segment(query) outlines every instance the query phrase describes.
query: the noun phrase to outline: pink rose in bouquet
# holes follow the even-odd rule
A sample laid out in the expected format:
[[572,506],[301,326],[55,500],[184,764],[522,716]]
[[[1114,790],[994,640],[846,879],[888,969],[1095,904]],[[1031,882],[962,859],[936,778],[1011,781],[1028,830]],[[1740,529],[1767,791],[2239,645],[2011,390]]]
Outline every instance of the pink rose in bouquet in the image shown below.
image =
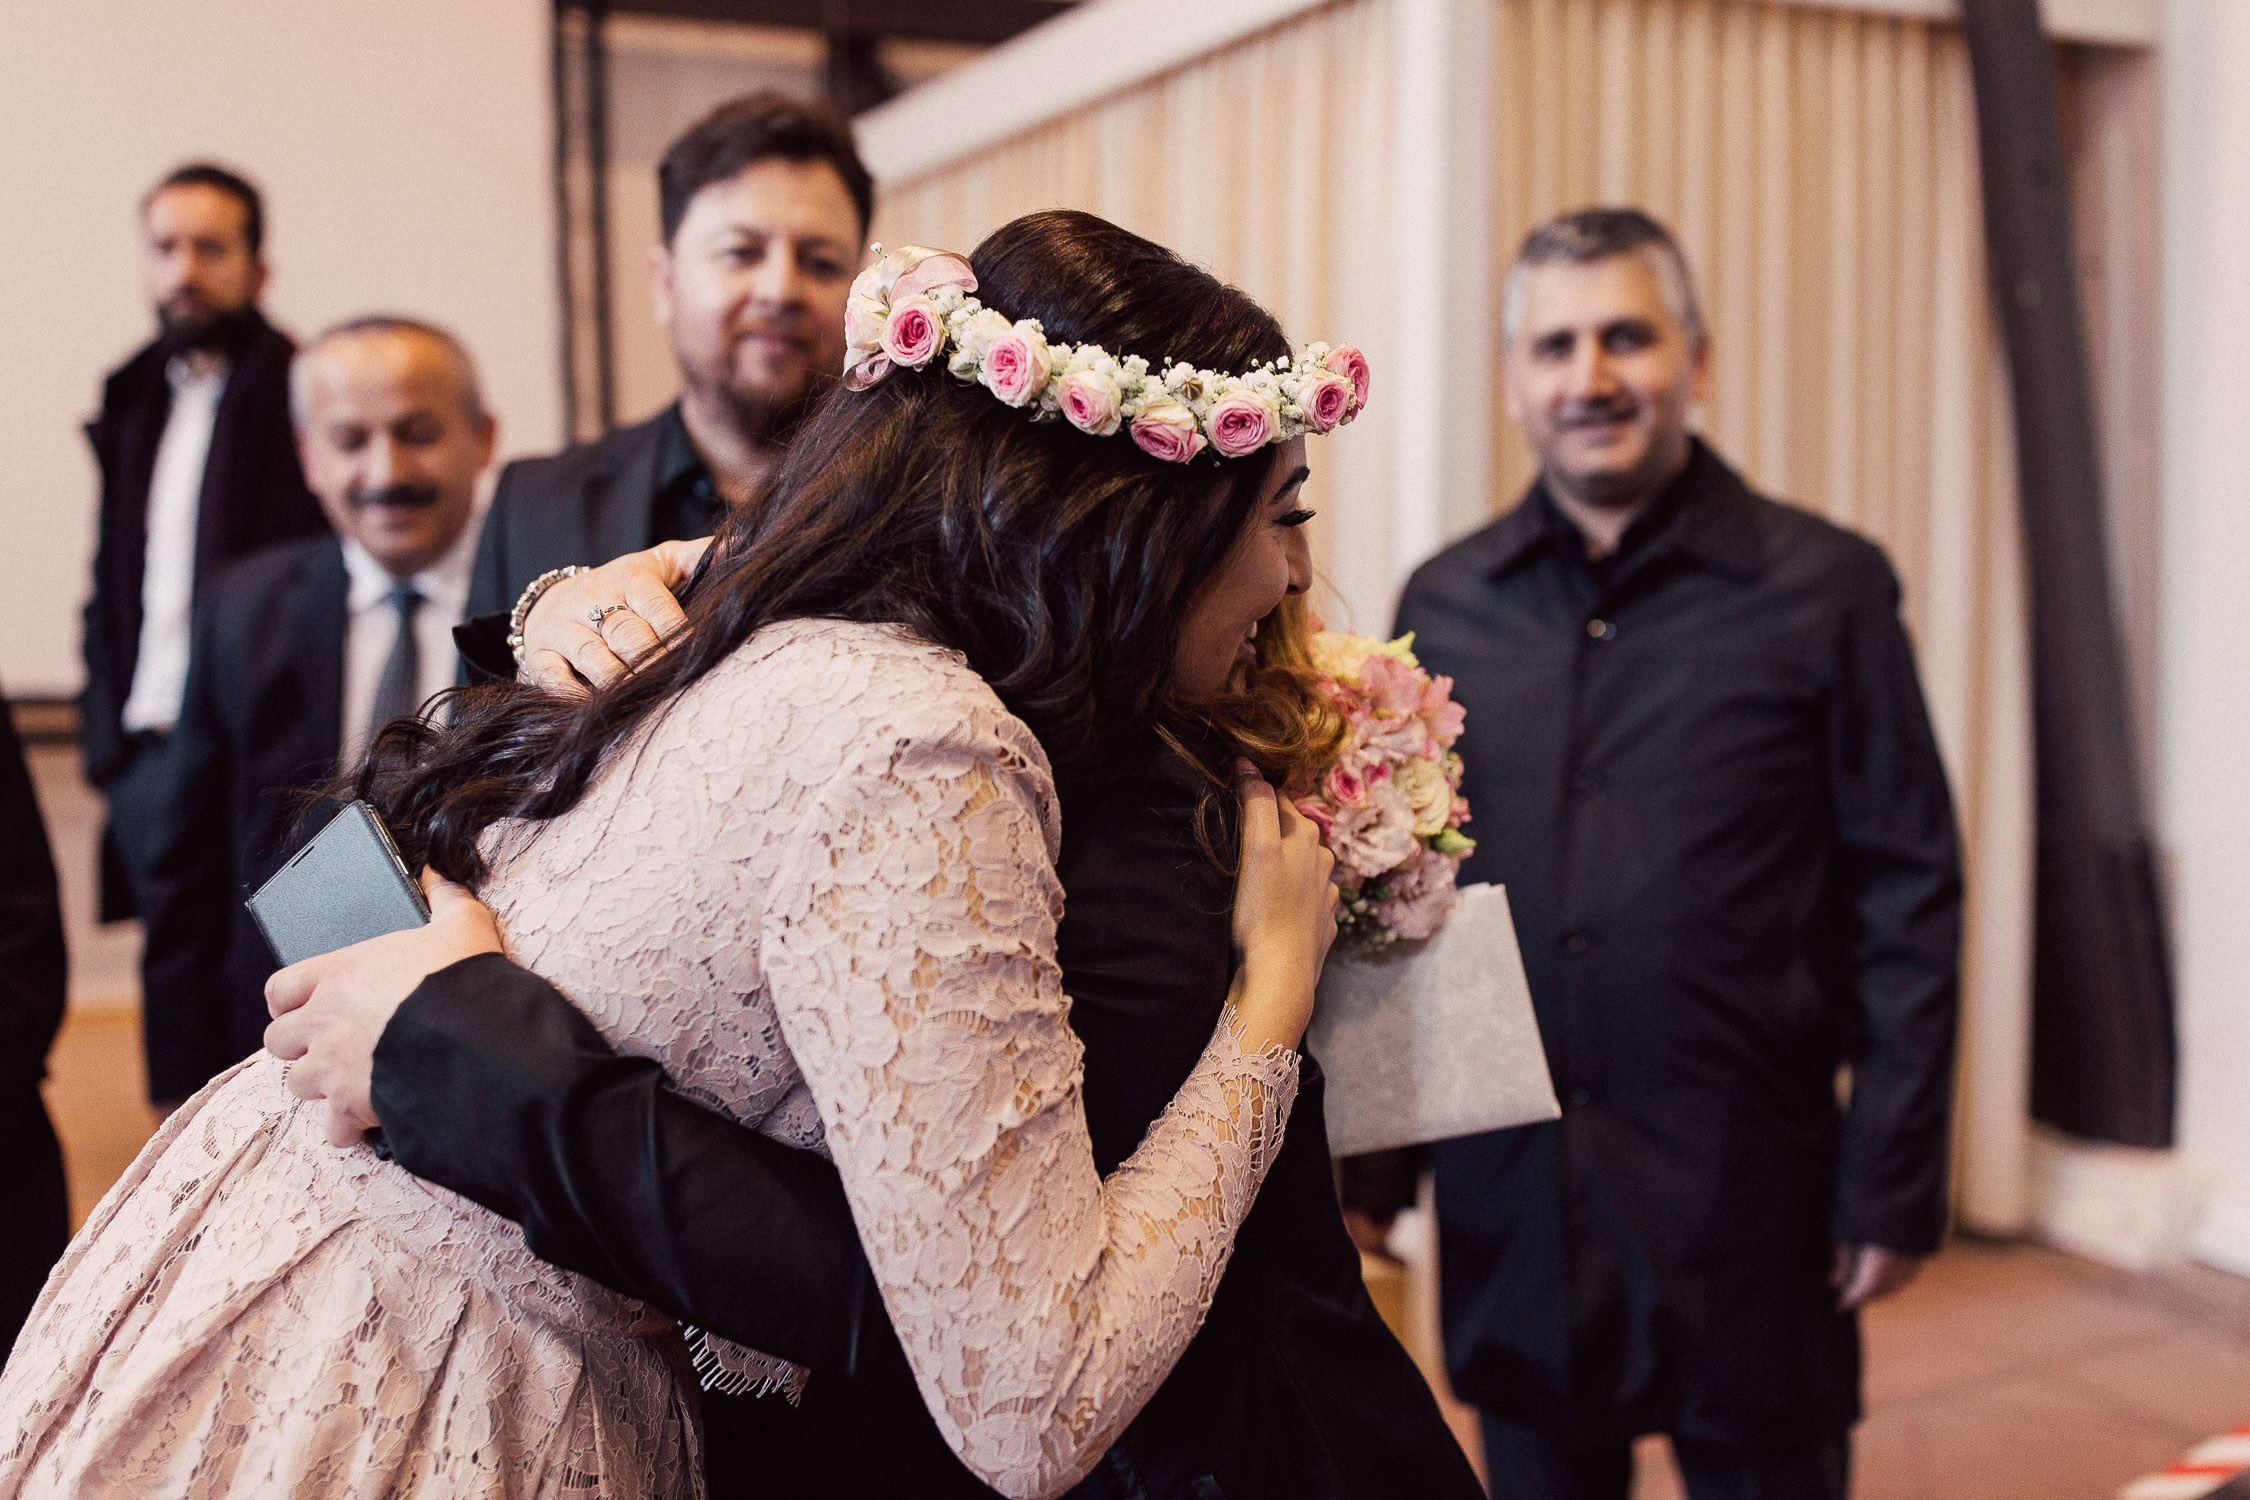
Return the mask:
[[1458,793],[1462,763],[1452,749],[1463,728],[1464,711],[1450,699],[1451,679],[1426,673],[1411,651],[1412,635],[1388,642],[1316,628],[1308,646],[1321,691],[1334,703],[1349,727],[1348,737],[1313,793],[1299,800],[1298,809],[1315,821],[1337,860],[1335,878],[1341,889],[1338,943],[1349,950],[1433,936],[1453,907],[1458,864],[1475,846],[1460,830],[1470,811]]

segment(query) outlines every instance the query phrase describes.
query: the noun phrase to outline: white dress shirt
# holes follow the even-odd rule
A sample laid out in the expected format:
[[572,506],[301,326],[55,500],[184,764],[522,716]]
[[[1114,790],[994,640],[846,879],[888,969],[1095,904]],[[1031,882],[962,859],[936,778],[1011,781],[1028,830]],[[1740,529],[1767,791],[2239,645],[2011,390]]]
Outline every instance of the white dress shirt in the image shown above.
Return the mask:
[[[340,748],[342,766],[355,766],[370,737],[376,692],[397,636],[398,613],[389,600],[391,591],[399,581],[354,540],[346,537],[341,544],[349,583]],[[458,673],[458,658],[451,631],[464,617],[475,545],[481,531],[482,505],[478,506],[457,541],[437,563],[407,580],[425,600],[414,615],[422,701],[455,684]]]
[[126,732],[169,732],[179,719],[186,681],[201,493],[216,416],[229,371],[223,362],[208,364],[199,372],[184,358],[174,357],[165,371],[173,392],[169,413],[157,450],[148,496],[141,627],[132,684],[120,714]]

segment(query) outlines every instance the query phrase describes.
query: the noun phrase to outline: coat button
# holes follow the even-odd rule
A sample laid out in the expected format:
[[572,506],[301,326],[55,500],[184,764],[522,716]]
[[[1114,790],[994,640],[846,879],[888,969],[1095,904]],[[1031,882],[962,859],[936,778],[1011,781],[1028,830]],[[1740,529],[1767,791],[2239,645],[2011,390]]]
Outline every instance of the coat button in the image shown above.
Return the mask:
[[1574,1108],[1582,1109],[1591,1104],[1593,1097],[1591,1090],[1583,1086],[1578,1086],[1571,1091],[1568,1102]]
[[1583,930],[1573,930],[1563,935],[1561,945],[1565,952],[1573,955],[1582,954],[1591,947],[1591,936]]
[[1603,641],[1613,640],[1617,634],[1617,629],[1614,623],[1599,617],[1587,620],[1586,633],[1593,639]]

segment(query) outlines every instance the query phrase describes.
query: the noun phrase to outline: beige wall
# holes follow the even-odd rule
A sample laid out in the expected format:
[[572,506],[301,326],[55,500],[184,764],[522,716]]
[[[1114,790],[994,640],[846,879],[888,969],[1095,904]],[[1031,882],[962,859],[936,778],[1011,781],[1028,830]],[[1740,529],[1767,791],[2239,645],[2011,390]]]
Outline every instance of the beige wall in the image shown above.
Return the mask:
[[2243,407],[2250,384],[2250,10],[2235,0],[2169,0],[2161,61],[2164,99],[2164,416],[2161,452],[2164,541],[2159,829],[2170,878],[2181,1045],[2180,1149],[2215,1188],[2196,1247],[2205,1258],[2250,1275],[2250,780],[2244,768],[2250,744],[2250,424]]
[[8,221],[0,259],[0,586],[10,626],[0,637],[0,681],[16,696],[70,693],[79,685],[78,632],[93,537],[94,473],[79,426],[94,409],[100,376],[148,337],[153,323],[139,284],[134,205],[149,183],[183,158],[206,155],[240,166],[266,190],[273,278],[268,311],[299,334],[354,312],[385,307],[429,317],[458,329],[480,362],[507,455],[553,447],[560,434],[545,5],[539,0],[386,0],[382,5],[303,4],[280,0],[12,0],[0,9],[0,198]]

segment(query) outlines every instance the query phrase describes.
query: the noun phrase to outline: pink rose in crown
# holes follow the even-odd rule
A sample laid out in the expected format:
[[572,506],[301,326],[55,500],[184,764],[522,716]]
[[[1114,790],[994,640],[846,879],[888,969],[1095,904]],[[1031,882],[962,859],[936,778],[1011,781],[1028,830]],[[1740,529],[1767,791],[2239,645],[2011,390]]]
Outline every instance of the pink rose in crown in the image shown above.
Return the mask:
[[1367,793],[1367,782],[1360,772],[1344,761],[1340,761],[1330,769],[1324,783],[1324,792],[1329,801],[1339,808],[1361,806]]
[[1010,331],[1013,325],[1006,317],[990,309],[981,309],[968,318],[956,333],[954,353],[949,357],[948,368],[953,374],[966,381],[974,381],[992,341]]
[[1195,457],[1207,445],[1192,412],[1178,401],[1158,399],[1145,404],[1131,424],[1131,437],[1141,449],[1163,462],[1184,463]]
[[1354,414],[1367,403],[1371,382],[1371,372],[1365,356],[1355,346],[1345,345],[1333,349],[1324,360],[1324,368],[1350,381],[1352,400],[1349,415]]
[[[857,275],[848,295],[845,314],[847,346],[843,384],[851,391],[862,391],[887,377],[897,361],[888,351],[892,338],[890,327],[896,309],[945,284],[973,293],[978,283],[967,260],[956,254],[909,246],[890,251]],[[928,353],[913,364],[927,363]]]
[[1299,403],[1307,429],[1316,435],[1329,433],[1349,415],[1354,398],[1352,385],[1346,377],[1329,371],[1320,371],[1310,377]]
[[1425,847],[1406,865],[1390,874],[1385,882],[1388,894],[1380,909],[1379,920],[1399,938],[1413,940],[1433,937],[1449,913],[1455,898],[1458,861]]
[[882,334],[881,347],[883,354],[896,365],[917,369],[928,363],[943,341],[943,322],[935,304],[924,294],[893,302]]
[[1206,413],[1204,423],[1213,446],[1224,458],[1240,457],[1256,451],[1271,441],[1278,429],[1279,418],[1270,401],[1257,391],[1245,386],[1236,386],[1214,403]]
[[979,379],[996,397],[1011,407],[1022,407],[1036,399],[1048,378],[1050,370],[1049,353],[1042,333],[1020,320],[1005,333],[995,335],[988,345]]
[[1076,428],[1093,436],[1110,436],[1121,426],[1122,397],[1115,378],[1101,370],[1083,369],[1065,375],[1059,383],[1059,404],[1064,417]]

